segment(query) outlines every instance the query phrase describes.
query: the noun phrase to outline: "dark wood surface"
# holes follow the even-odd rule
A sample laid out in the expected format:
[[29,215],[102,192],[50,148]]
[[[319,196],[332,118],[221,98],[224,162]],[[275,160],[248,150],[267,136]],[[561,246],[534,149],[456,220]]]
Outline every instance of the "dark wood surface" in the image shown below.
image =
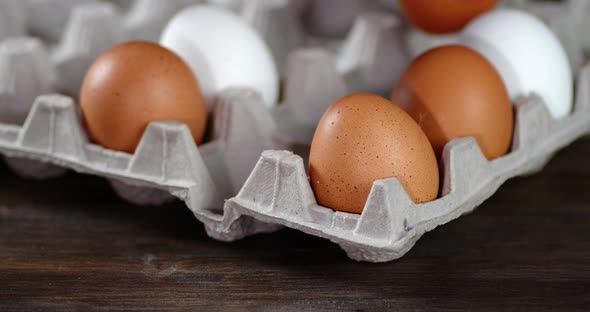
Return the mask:
[[53,181],[37,182],[19,178],[0,164],[0,310],[92,310],[97,309],[128,310],[334,310],[486,310],[525,309],[529,310],[572,309],[590,310],[590,139],[584,139],[560,152],[542,173],[509,181],[490,199],[474,212],[426,234],[403,259],[385,264],[356,263],[348,259],[339,247],[328,241],[290,230],[247,238],[235,243],[217,242],[207,237],[202,226],[180,202],[160,207],[136,207],[119,200],[103,179],[71,173]]

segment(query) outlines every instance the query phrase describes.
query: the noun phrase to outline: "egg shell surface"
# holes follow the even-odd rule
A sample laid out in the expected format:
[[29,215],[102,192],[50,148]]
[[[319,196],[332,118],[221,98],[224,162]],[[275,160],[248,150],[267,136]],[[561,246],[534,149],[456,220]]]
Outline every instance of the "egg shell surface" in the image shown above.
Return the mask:
[[86,74],[81,88],[80,97],[81,108],[85,124],[90,137],[95,142],[107,148],[131,153],[135,150],[148,124],[153,121],[175,120],[185,123],[190,129],[196,143],[201,142],[206,128],[207,110],[197,81],[189,67],[174,53],[154,43],[142,42],[129,42],[114,47],[104,53],[95,61]]
[[400,106],[416,120],[428,137],[438,157],[441,156],[445,145],[453,139],[468,136],[474,136],[487,159],[492,159],[506,154],[510,147],[513,130],[513,107],[501,77],[490,62],[477,52],[467,47],[456,45],[450,45],[431,49],[414,60],[406,70],[392,93],[392,101]]
[[401,109],[386,99],[379,96],[363,93],[350,95],[340,99],[329,108],[320,120],[312,141],[309,162],[310,180],[317,200],[322,205],[336,210],[355,213],[361,213],[375,180],[396,177],[413,200],[418,203],[430,201],[437,197],[439,182],[439,172],[436,158],[425,134],[411,117]]
[[513,102],[519,97],[535,93],[539,95],[545,102],[553,117],[557,119],[567,116],[571,111],[573,104],[573,79],[566,52],[557,38],[549,28],[539,19],[527,13],[513,9],[502,9],[487,13],[477,18],[466,26],[461,36],[461,43],[474,49],[485,56],[496,67],[503,79]]
[[160,43],[178,54],[188,63],[200,82],[202,92],[210,110],[215,97],[223,90],[232,87],[247,87],[259,93],[269,108],[276,105],[279,89],[279,79],[277,69],[268,46],[254,29],[239,17],[226,10],[210,5],[201,4],[189,7],[179,12],[167,25],[160,39]]

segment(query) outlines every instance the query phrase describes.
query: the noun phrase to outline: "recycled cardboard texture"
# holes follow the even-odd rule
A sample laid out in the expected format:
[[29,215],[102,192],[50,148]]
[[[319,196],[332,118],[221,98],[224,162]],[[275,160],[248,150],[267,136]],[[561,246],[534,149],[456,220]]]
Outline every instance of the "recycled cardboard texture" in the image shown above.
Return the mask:
[[[584,66],[578,77],[575,110],[569,117],[558,121],[552,119],[541,100],[533,95],[518,103],[512,153],[490,162],[485,159],[473,138],[457,139],[447,145],[443,154],[444,178],[441,198],[425,204],[414,205],[396,178],[375,181],[364,211],[361,215],[333,211],[317,204],[307,177],[305,159],[290,152],[272,150],[296,150],[306,157],[315,125],[323,112],[333,101],[353,90],[369,90],[386,93],[384,80],[398,80],[391,72],[400,70],[409,59],[399,20],[394,16],[381,13],[366,14],[359,18],[348,36],[335,52],[320,48],[294,50],[290,47],[281,50],[275,47],[296,46],[297,36],[282,38],[271,31],[282,19],[272,15],[286,16],[286,1],[251,2],[254,7],[245,10],[267,22],[268,37],[275,57],[288,59],[285,69],[285,97],[281,104],[269,111],[255,92],[239,88],[226,90],[218,97],[214,109],[212,141],[197,147],[186,126],[176,122],[153,122],[147,128],[134,155],[105,149],[89,142],[77,108],[71,98],[60,95],[43,95],[33,101],[31,95],[64,89],[76,90],[84,71],[98,51],[129,37],[132,32],[99,31],[107,22],[127,29],[140,23],[128,17],[144,14],[160,27],[165,18],[154,18],[155,11],[169,12],[157,6],[167,2],[155,1],[136,1],[122,20],[112,5],[103,3],[85,4],[72,10],[70,21],[59,44],[49,49],[37,39],[9,39],[0,44],[0,104],[1,116],[13,116],[0,125],[0,153],[6,156],[7,163],[22,175],[38,178],[55,177],[67,168],[107,178],[122,197],[139,204],[159,204],[174,196],[183,200],[214,239],[229,241],[258,233],[272,232],[285,226],[328,239],[340,245],[352,259],[375,262],[389,261],[403,256],[423,234],[472,210],[495,192],[506,179],[539,170],[555,152],[590,131],[590,66]],[[389,70],[375,71],[379,64]],[[19,119],[30,109],[24,123]]]

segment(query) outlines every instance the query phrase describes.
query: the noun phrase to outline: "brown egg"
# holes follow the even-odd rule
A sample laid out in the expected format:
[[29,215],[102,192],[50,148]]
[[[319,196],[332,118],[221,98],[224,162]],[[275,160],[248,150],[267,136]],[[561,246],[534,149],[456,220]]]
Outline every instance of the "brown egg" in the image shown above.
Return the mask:
[[498,0],[401,0],[400,5],[404,14],[412,24],[426,32],[433,33],[445,33],[456,32],[460,30],[475,17],[491,9],[497,4]]
[[397,177],[408,194],[417,203],[431,201],[437,197],[439,182],[439,174],[437,162],[433,150],[424,133],[411,117],[391,102],[379,96],[368,94],[352,94],[337,101],[325,112],[319,123],[312,141],[309,163],[311,183],[317,200],[321,205],[337,210],[361,214],[374,180]]
[[406,70],[392,94],[392,101],[399,105],[415,119],[427,135],[436,153],[440,158],[445,144],[455,138],[474,136],[486,157],[492,159],[507,153],[511,143],[513,128],[513,110],[509,95],[502,79],[491,63],[478,53],[467,47],[454,45],[435,48],[416,58]]
[[100,145],[110,149],[128,152],[134,152],[147,125],[152,121],[176,120],[185,123],[190,129],[196,143],[201,143],[206,125],[207,111],[198,83],[191,70],[178,56],[169,50],[153,43],[141,42],[129,42],[114,47],[102,54],[94,63],[86,74],[80,93],[81,108],[90,138]]

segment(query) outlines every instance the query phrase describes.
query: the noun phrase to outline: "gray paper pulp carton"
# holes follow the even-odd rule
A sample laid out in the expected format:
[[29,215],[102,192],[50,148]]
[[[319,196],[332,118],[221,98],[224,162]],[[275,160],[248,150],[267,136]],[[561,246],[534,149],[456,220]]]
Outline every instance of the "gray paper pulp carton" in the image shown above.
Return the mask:
[[[184,201],[212,238],[229,242],[252,234],[272,232],[285,226],[328,239],[340,245],[351,259],[375,262],[389,261],[403,256],[424,233],[470,212],[496,191],[506,179],[540,170],[554,153],[590,131],[590,66],[582,66],[577,77],[575,108],[571,115],[561,120],[553,120],[540,99],[533,94],[516,104],[516,123],[511,154],[491,161],[486,160],[473,137],[457,139],[447,145],[443,154],[444,178],[441,198],[428,203],[414,204],[396,178],[375,181],[362,215],[339,212],[317,205],[306,172],[306,157],[316,124],[326,108],[337,99],[351,92],[366,91],[387,95],[408,62],[411,48],[399,17],[392,13],[370,12],[359,16],[345,40],[323,44],[308,37],[298,28],[296,17],[288,1],[245,1],[240,11],[266,38],[276,60],[283,60],[284,96],[279,106],[269,110],[256,92],[238,87],[222,91],[213,108],[211,141],[196,146],[187,127],[175,121],[153,122],[148,126],[135,153],[131,154],[109,150],[89,142],[77,105],[71,97],[52,93],[59,91],[76,94],[86,69],[100,52],[121,41],[138,38],[156,40],[167,19],[190,1],[138,1],[123,9],[110,3],[86,1],[68,12],[69,22],[56,21],[41,27],[43,21],[29,21],[22,9],[9,2],[11,12],[22,12],[22,19],[12,17],[10,37],[0,43],[0,150],[10,167],[22,175],[40,179],[58,176],[68,169],[104,177],[123,198],[138,204],[159,204],[176,197]],[[12,38],[28,28],[45,30],[41,39]],[[288,32],[285,36],[277,36],[272,29]]]

